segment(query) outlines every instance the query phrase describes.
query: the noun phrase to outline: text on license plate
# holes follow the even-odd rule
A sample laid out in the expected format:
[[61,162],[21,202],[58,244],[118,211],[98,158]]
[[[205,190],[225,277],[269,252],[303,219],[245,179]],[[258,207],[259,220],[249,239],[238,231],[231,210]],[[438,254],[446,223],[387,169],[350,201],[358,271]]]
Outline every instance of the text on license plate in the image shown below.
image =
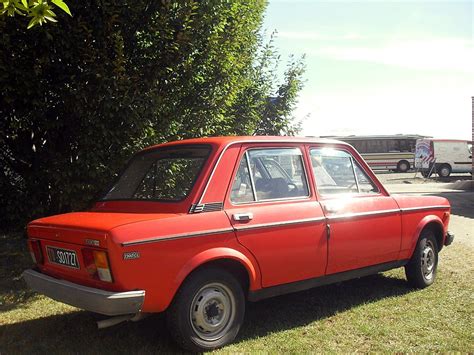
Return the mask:
[[59,248],[51,247],[47,246],[47,251],[48,257],[50,262],[79,269],[80,268],[76,253],[75,251],[67,250]]

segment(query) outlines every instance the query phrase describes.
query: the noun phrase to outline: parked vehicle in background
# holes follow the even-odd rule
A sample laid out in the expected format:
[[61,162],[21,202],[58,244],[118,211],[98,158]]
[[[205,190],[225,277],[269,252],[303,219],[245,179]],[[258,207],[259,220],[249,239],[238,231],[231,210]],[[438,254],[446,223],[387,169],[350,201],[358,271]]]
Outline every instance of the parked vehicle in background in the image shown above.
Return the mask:
[[426,139],[418,139],[416,143],[415,163],[415,167],[420,170],[424,177],[429,177],[432,173],[436,173],[441,177],[448,177],[452,173],[472,173],[472,141],[439,139]]
[[330,138],[340,140],[350,144],[361,154],[364,159],[373,170],[391,170],[401,172],[405,172],[414,167],[414,163],[416,140],[427,136],[419,135],[405,135],[399,134],[397,135],[365,136],[324,136],[324,138]]
[[215,137],[172,142],[148,148],[134,156],[110,190],[88,211],[70,213],[38,219],[28,225],[28,243],[35,267],[24,272],[24,278],[32,289],[59,301],[97,313],[119,317],[104,321],[109,325],[126,319],[137,320],[145,313],[166,312],[170,334],[181,347],[192,351],[211,350],[233,342],[244,320],[246,301],[253,301],[372,274],[404,266],[408,283],[417,288],[426,288],[434,282],[438,263],[438,252],[452,243],[454,236],[448,232],[451,204],[443,197],[390,195],[358,153],[348,144],[332,140],[288,137]]

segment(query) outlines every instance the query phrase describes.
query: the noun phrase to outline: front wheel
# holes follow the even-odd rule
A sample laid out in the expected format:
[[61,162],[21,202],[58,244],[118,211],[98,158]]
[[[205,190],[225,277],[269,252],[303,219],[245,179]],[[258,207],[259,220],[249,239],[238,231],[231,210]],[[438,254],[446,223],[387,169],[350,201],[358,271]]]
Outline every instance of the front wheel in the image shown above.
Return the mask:
[[408,282],[413,286],[417,288],[424,288],[430,286],[435,280],[438,262],[438,249],[436,240],[432,230],[424,230],[422,233],[411,259],[405,267],[405,272]]
[[221,347],[232,342],[238,333],[244,318],[245,308],[245,301],[244,294],[241,284],[228,272],[213,268],[207,268],[198,271],[193,274],[183,283],[167,313],[168,327],[173,338],[182,348],[195,352],[207,351]]

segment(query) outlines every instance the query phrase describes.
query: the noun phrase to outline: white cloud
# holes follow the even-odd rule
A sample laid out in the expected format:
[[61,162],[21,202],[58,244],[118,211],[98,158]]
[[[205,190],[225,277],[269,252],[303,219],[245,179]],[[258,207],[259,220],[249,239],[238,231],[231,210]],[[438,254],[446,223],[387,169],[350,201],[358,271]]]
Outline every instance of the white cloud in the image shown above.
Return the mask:
[[357,33],[353,32],[337,35],[327,35],[316,32],[310,31],[277,31],[277,37],[288,39],[299,40],[308,40],[329,41],[348,40],[352,40],[363,39],[363,37]]
[[367,47],[360,47],[330,46],[310,51],[310,54],[329,57],[337,60],[354,61],[363,61],[420,70],[450,70],[474,73],[474,47],[472,41],[457,39],[428,39],[424,40],[396,40],[381,46]]

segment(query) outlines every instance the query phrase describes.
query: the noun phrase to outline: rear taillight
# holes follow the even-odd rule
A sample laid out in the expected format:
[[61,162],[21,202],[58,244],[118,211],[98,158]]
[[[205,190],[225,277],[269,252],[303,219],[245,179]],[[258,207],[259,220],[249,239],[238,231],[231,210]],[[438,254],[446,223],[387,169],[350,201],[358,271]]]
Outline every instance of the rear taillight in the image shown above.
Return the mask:
[[44,263],[44,259],[43,254],[41,249],[41,245],[39,240],[31,240],[30,243],[30,253],[34,263],[38,264],[42,264]]
[[105,251],[88,248],[82,248],[82,254],[85,267],[90,276],[96,279],[107,282],[113,282],[112,276],[109,265],[107,253]]

